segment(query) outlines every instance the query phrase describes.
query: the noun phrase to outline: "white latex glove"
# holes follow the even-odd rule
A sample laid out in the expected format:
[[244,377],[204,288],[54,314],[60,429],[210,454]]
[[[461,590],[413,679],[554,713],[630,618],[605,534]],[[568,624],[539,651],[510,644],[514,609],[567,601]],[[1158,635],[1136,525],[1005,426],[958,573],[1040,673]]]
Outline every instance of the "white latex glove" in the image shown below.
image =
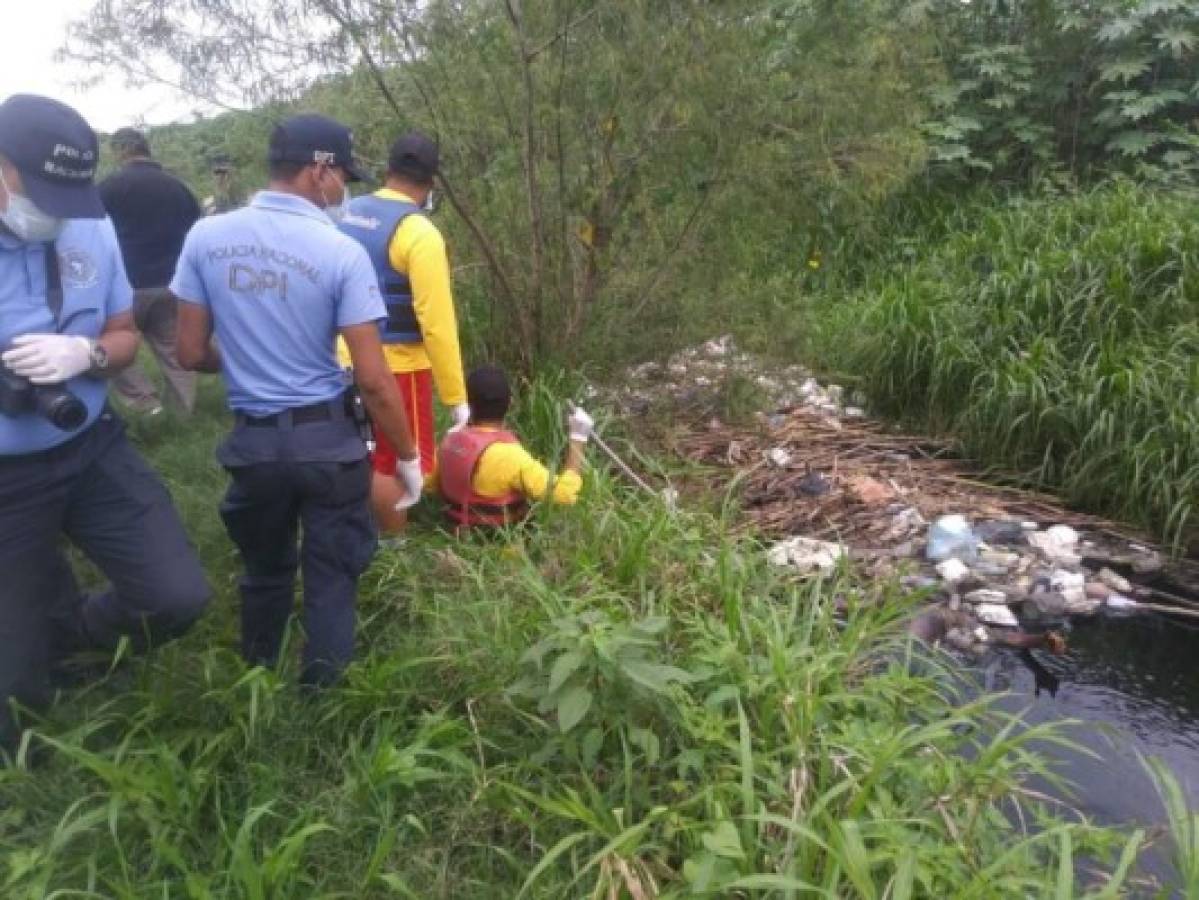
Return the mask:
[[409,460],[397,459],[396,470],[396,476],[405,492],[405,497],[394,506],[397,511],[405,510],[417,504],[421,497],[424,481],[419,456]]
[[4,352],[1,357],[6,366],[16,374],[28,378],[33,384],[54,384],[61,383],[86,372],[91,368],[91,354],[92,342],[87,338],[79,336],[50,334],[24,334],[13,339],[13,348]]
[[589,440],[594,428],[594,419],[582,409],[574,406],[568,418],[569,440],[585,443]]
[[468,424],[470,417],[470,407],[465,402],[454,406],[451,411],[453,424],[448,430],[451,433],[459,431],[464,428]]

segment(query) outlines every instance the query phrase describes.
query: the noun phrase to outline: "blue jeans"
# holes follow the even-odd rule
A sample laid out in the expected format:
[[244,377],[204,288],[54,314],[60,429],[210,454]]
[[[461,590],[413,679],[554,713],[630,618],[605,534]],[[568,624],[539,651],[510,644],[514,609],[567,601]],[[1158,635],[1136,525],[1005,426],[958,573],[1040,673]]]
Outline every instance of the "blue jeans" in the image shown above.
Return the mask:
[[[91,648],[111,649],[123,637],[130,637],[138,648],[168,640],[183,633],[203,613],[211,593],[198,559],[164,485],[127,440],[122,422],[108,410],[90,427],[63,445],[38,453],[0,458],[0,702],[0,744],[12,744],[19,732],[9,709],[9,697],[34,708],[49,699],[48,677],[53,667],[74,651]],[[111,589],[88,596],[81,595],[59,546],[66,536],[110,579]]]
[[243,657],[250,663],[271,666],[277,662],[293,603],[297,567],[303,572],[303,624],[307,640],[303,655],[302,683],[321,686],[336,681],[353,656],[357,581],[375,552],[376,534],[369,507],[370,467],[366,459],[349,462],[274,461],[227,467],[233,479],[220,511],[229,535],[240,551],[246,572],[240,582]]

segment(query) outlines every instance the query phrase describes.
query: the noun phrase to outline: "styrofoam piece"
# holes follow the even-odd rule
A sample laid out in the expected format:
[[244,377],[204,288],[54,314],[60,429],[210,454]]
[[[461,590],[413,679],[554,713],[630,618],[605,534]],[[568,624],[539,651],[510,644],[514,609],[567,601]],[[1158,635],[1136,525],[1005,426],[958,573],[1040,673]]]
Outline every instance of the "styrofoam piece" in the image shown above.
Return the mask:
[[986,624],[1005,627],[1017,627],[1019,623],[1016,617],[1005,604],[993,604],[986,603],[977,605],[975,612],[978,618]]
[[1085,576],[1081,574],[1059,569],[1053,572],[1050,577],[1050,585],[1052,590],[1060,594],[1069,604],[1078,603],[1086,599]]
[[1079,536],[1076,530],[1069,526],[1060,524],[1052,526],[1046,530],[1046,534],[1050,536],[1054,542],[1065,548],[1073,548],[1079,543]]
[[960,580],[970,573],[969,567],[959,560],[955,558],[951,558],[940,563],[936,566],[936,570],[943,580],[952,584]]
[[[1059,528],[1064,528],[1068,526],[1056,526],[1045,531],[1029,532],[1025,538],[1029,544],[1048,560],[1060,565],[1075,566],[1080,563],[1080,559],[1074,550],[1077,544],[1077,535],[1074,533],[1074,540],[1070,541],[1070,535],[1064,532],[1053,530]],[[1068,530],[1073,533],[1073,528]]]
[[796,536],[774,544],[767,552],[768,561],[773,565],[792,569],[801,574],[830,574],[835,570],[839,560],[848,553],[845,545]]

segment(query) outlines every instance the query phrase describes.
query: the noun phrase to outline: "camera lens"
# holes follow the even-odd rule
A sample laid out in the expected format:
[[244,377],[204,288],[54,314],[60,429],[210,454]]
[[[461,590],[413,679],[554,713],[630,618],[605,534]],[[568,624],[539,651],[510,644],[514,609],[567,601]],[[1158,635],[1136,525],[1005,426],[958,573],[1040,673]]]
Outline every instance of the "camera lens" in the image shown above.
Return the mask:
[[38,408],[44,417],[60,430],[72,431],[84,424],[88,415],[87,407],[78,397],[61,388],[43,387],[38,392]]

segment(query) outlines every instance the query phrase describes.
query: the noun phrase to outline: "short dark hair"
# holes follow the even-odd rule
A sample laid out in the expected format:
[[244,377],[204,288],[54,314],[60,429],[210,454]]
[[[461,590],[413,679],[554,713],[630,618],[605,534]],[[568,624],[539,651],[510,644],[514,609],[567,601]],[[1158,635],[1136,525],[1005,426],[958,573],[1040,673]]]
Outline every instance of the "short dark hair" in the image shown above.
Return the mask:
[[484,365],[476,368],[470,372],[466,379],[467,396],[473,421],[499,421],[505,418],[511,403],[511,389],[505,372],[497,366]]
[[299,175],[310,163],[303,163],[285,160],[275,160],[268,164],[269,179],[276,181],[289,182],[295,180]]
[[114,150],[126,151],[140,155],[149,156],[151,152],[148,141],[143,132],[131,127],[123,127],[114,132],[110,139],[110,144]]

